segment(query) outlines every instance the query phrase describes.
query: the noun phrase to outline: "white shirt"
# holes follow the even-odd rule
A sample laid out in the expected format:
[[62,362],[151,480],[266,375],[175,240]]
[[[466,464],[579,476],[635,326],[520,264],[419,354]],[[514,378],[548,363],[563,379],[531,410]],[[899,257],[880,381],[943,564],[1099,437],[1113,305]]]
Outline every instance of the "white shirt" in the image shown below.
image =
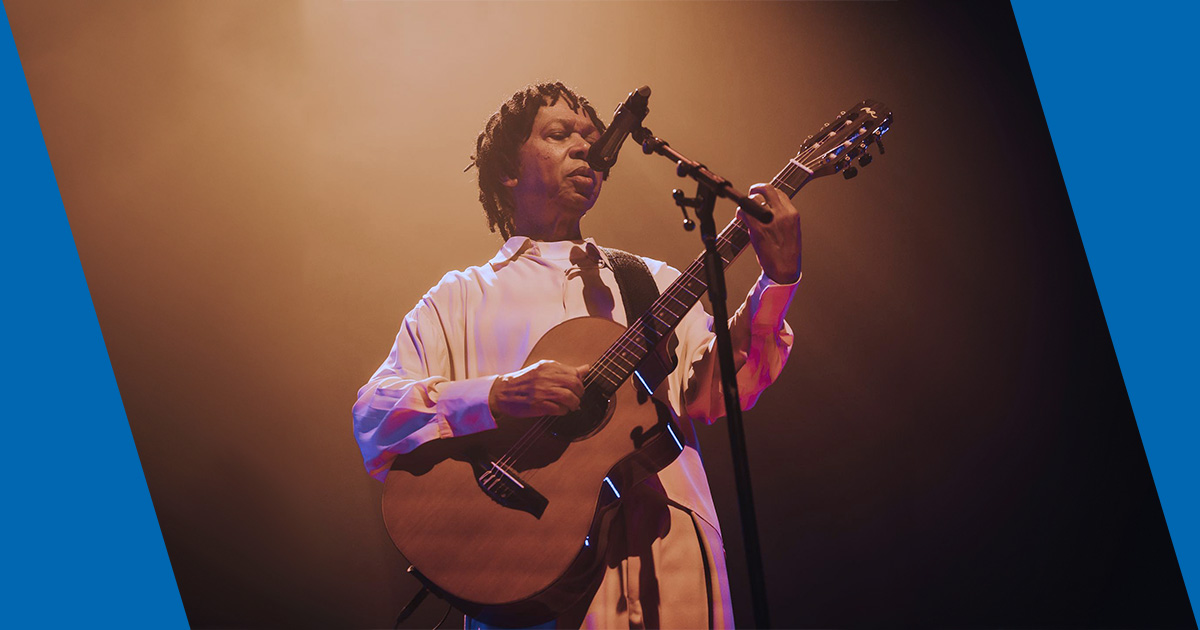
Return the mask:
[[[623,302],[608,259],[590,238],[581,242],[538,242],[525,237],[512,237],[487,264],[446,274],[405,317],[389,356],[361,390],[353,407],[354,429],[369,474],[382,481],[397,454],[407,453],[428,440],[464,435],[497,427],[487,403],[496,376],[519,370],[539,337],[564,320],[584,316],[604,317],[626,325]],[[665,494],[720,530],[691,420],[711,422],[725,414],[711,317],[697,304],[685,315],[677,329],[679,365],[666,381],[668,401],[684,434],[684,453],[657,475]],[[763,390],[780,375],[794,337],[784,318],[797,285],[777,285],[762,275],[730,322],[742,408],[750,409]],[[662,262],[643,258],[662,292],[681,274]]]

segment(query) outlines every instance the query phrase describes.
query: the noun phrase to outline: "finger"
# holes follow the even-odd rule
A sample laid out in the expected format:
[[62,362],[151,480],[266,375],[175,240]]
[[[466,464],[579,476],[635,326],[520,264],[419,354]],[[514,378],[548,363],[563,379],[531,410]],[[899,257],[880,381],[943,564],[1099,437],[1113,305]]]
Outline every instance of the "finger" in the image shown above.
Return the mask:
[[759,196],[765,206],[774,214],[782,214],[784,215],[795,214],[795,209],[791,204],[789,198],[783,195],[773,186],[766,184],[756,184],[751,190],[755,191],[755,195]]
[[542,394],[531,400],[526,404],[525,408],[528,416],[551,415],[561,415],[570,410],[547,394]]
[[[747,213],[739,206],[737,210],[738,217],[749,226],[753,228],[760,228],[766,225],[751,215]],[[774,213],[774,209],[769,206],[763,196],[755,194],[749,197],[764,207],[770,212]]]
[[583,380],[590,371],[592,365],[588,364],[576,367],[564,364],[559,364],[563,371],[561,374],[555,374],[556,381],[564,385],[573,385],[583,386]]
[[579,408],[579,399],[569,392],[562,390],[557,390],[557,394],[553,395],[549,395],[544,398],[543,402],[551,415],[563,415],[571,412]]
[[773,211],[782,215],[793,215],[798,217],[799,213],[792,200],[793,199],[772,186],[768,186],[764,192]]
[[585,387],[581,380],[573,372],[559,377],[557,376],[553,379],[545,382],[545,386],[551,391],[560,390],[569,392],[578,399],[584,395]]
[[766,183],[758,183],[750,187],[751,197],[757,195],[765,199],[765,203],[772,206],[780,201],[780,196],[779,191],[771,185]]
[[585,389],[581,379],[575,378],[566,383],[567,388],[577,399],[581,399],[584,395]]
[[582,379],[583,379],[591,365],[576,367],[563,364],[557,364],[557,366],[563,372],[549,375],[550,381],[550,385],[567,389],[574,393],[578,398],[583,396],[585,387]]
[[560,416],[565,415],[571,411],[562,404],[552,401],[542,401],[537,407],[536,415],[553,416]]
[[538,373],[537,376],[541,378],[549,378],[557,381],[565,377],[568,378],[574,376],[576,371],[574,367],[562,363],[554,360],[544,359],[535,364]]
[[579,408],[581,404],[581,397],[574,392],[568,389],[556,389],[553,396],[549,399],[563,406],[569,411],[573,411]]
[[[765,205],[765,200],[762,195],[756,194],[750,194],[749,198],[761,205]],[[737,212],[738,216],[744,221],[752,217],[743,210],[741,205],[738,205]],[[758,224],[757,220],[754,221]]]

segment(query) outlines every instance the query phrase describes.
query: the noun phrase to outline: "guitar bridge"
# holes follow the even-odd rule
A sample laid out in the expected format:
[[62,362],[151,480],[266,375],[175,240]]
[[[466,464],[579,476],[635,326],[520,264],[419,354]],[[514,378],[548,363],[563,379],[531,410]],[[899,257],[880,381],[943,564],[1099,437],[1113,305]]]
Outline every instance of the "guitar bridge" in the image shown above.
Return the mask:
[[540,519],[548,505],[548,500],[524,481],[510,468],[494,461],[489,461],[485,464],[476,464],[476,480],[482,490],[494,501],[504,507],[524,511]]

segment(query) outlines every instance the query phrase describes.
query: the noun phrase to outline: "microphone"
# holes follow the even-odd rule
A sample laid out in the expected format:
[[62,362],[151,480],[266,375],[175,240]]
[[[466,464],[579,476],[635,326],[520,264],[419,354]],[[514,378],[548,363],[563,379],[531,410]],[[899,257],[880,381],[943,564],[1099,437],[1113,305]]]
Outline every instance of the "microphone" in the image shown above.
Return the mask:
[[590,148],[587,158],[588,165],[595,171],[607,172],[616,162],[619,151],[624,142],[634,130],[641,127],[642,122],[648,113],[648,101],[651,91],[648,86],[643,86],[629,94],[625,102],[619,105],[615,111],[612,122],[598,140]]

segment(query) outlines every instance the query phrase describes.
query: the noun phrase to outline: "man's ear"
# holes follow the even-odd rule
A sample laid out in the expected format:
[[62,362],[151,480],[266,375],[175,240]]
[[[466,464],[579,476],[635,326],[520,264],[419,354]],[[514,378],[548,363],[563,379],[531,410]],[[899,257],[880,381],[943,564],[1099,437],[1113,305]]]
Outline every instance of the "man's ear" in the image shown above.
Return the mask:
[[504,187],[514,188],[518,183],[518,179],[507,175],[502,175],[500,178],[500,182]]

